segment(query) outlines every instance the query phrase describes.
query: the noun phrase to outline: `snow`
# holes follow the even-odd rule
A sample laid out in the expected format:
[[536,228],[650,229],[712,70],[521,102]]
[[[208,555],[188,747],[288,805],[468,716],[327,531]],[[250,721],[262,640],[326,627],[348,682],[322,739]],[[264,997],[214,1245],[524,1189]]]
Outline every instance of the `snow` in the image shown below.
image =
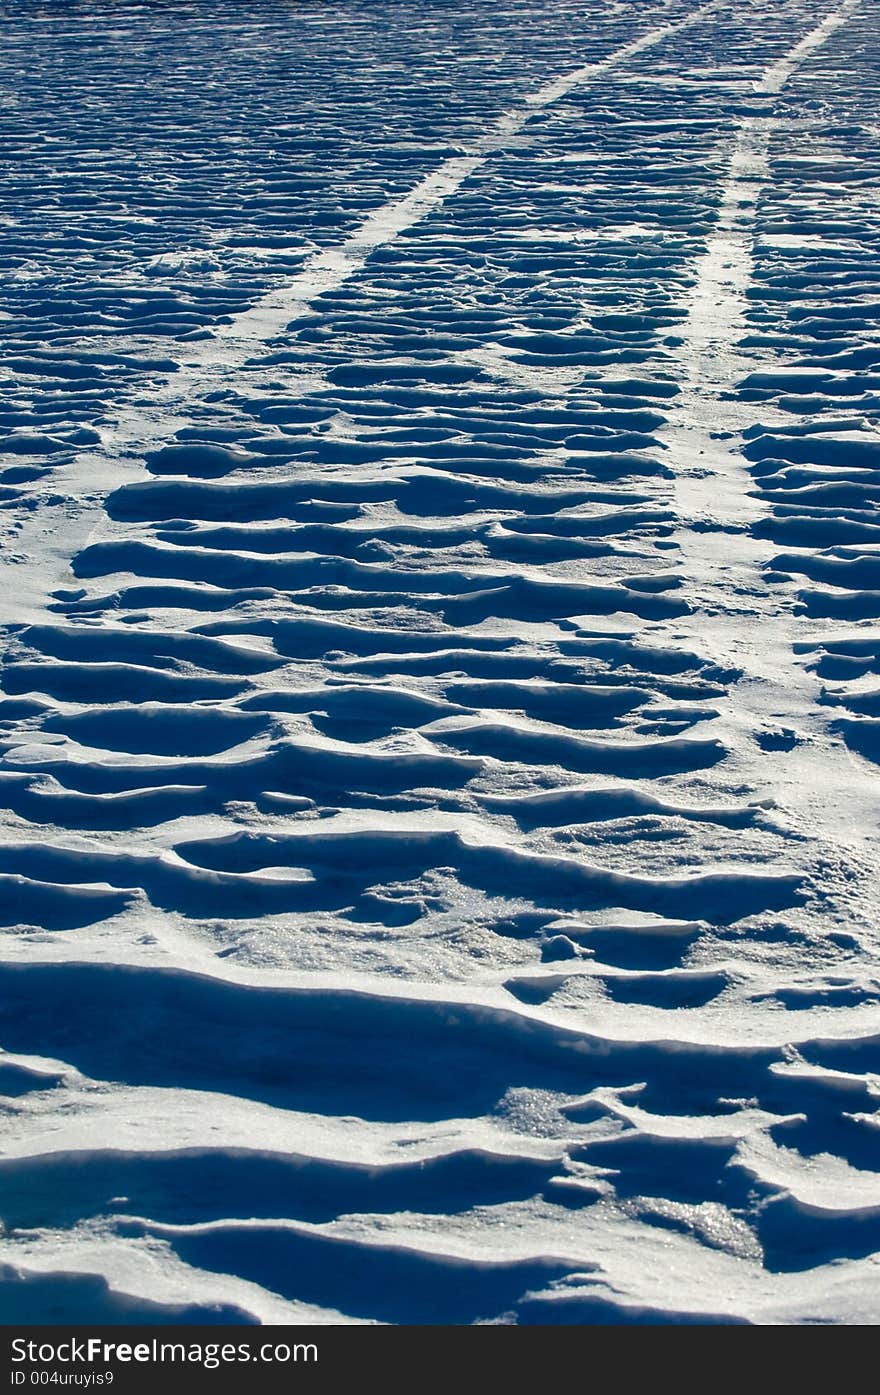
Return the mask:
[[217,0],[185,10],[81,4],[76,13],[0,0],[12,177],[1,233],[7,297],[2,312],[0,790],[0,1318],[6,1322],[873,1323],[880,1238],[878,879],[880,720],[880,376],[876,125],[877,18],[866,0],[713,3],[490,0],[473,11],[416,0],[314,6]]

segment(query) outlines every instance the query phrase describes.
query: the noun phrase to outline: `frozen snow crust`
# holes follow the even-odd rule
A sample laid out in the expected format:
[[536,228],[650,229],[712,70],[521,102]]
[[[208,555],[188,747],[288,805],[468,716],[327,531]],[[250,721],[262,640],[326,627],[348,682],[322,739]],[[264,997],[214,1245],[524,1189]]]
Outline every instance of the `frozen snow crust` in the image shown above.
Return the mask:
[[19,154],[0,231],[5,286],[0,401],[3,663],[0,864],[0,1320],[465,1323],[876,1322],[880,1238],[878,902],[880,787],[880,307],[876,7],[855,0],[766,3],[368,3],[28,4],[4,2],[0,68]]

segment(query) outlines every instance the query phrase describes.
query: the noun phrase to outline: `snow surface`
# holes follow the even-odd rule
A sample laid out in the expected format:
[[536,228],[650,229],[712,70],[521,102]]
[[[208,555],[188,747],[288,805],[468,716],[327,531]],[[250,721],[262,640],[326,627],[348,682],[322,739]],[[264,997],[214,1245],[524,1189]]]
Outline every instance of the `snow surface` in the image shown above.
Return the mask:
[[762,1],[526,0],[144,4],[3,0],[1,63],[10,157],[2,226],[2,678],[0,1320],[507,1323],[876,1322],[880,1242],[880,1031],[877,914],[880,729],[880,242],[877,9],[866,0]]

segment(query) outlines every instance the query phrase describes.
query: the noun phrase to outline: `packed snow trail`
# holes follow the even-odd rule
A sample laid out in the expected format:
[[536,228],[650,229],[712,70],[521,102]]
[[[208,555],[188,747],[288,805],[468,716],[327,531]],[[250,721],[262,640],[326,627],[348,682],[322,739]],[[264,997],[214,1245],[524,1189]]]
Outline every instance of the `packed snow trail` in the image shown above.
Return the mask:
[[[773,792],[799,830],[821,829],[824,853],[830,843],[859,841],[862,829],[880,825],[880,786],[874,765],[848,753],[833,708],[823,705],[823,686],[818,676],[796,661],[797,649],[809,648],[825,631],[804,613],[796,591],[781,596],[765,584],[760,568],[770,565],[777,550],[762,527],[769,510],[753,489],[740,434],[754,427],[754,404],[736,397],[734,389],[750,373],[750,349],[739,344],[748,334],[749,298],[752,289],[754,224],[760,212],[762,192],[771,182],[770,147],[785,131],[785,118],[772,103],[742,116],[720,202],[718,220],[697,265],[679,335],[677,378],[681,391],[661,440],[677,454],[676,513],[692,612],[686,627],[688,642],[743,675],[727,698],[734,721],[742,729],[736,757],[744,778],[759,786],[765,780],[766,756],[762,745],[784,724],[788,758],[772,770]],[[860,0],[845,0],[755,83],[754,95],[776,97],[802,63],[855,14]],[[858,417],[841,424],[848,433],[860,427]],[[776,412],[772,424],[785,427],[786,413]],[[874,850],[870,876],[880,874]]]
[[[19,108],[23,141],[45,129],[39,178],[69,232],[57,242],[43,200],[21,184],[21,230],[10,220],[3,501],[15,562],[2,678],[0,1088],[4,1089],[0,1311],[9,1320],[508,1322],[872,1322],[880,1209],[877,1160],[876,627],[877,293],[876,14],[858,4],[723,5],[488,4],[475,16],[415,3],[306,7],[215,0],[182,37],[174,17],[118,7],[112,32],[49,14],[32,105]],[[27,7],[5,5],[9,63],[35,41]],[[218,86],[195,93],[191,74],[211,64]]]

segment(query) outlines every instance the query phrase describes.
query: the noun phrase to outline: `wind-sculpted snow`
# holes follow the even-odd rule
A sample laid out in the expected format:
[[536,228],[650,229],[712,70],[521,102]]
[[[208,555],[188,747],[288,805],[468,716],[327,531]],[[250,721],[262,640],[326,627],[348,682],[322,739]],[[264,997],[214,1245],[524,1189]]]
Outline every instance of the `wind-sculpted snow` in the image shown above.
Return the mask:
[[2,255],[6,274],[0,479],[4,548],[0,868],[1,1316],[4,1321],[519,1323],[873,1322],[880,1227],[878,902],[880,789],[880,385],[875,10],[856,1],[569,4],[241,4],[76,6],[4,2],[1,60],[14,140]]

